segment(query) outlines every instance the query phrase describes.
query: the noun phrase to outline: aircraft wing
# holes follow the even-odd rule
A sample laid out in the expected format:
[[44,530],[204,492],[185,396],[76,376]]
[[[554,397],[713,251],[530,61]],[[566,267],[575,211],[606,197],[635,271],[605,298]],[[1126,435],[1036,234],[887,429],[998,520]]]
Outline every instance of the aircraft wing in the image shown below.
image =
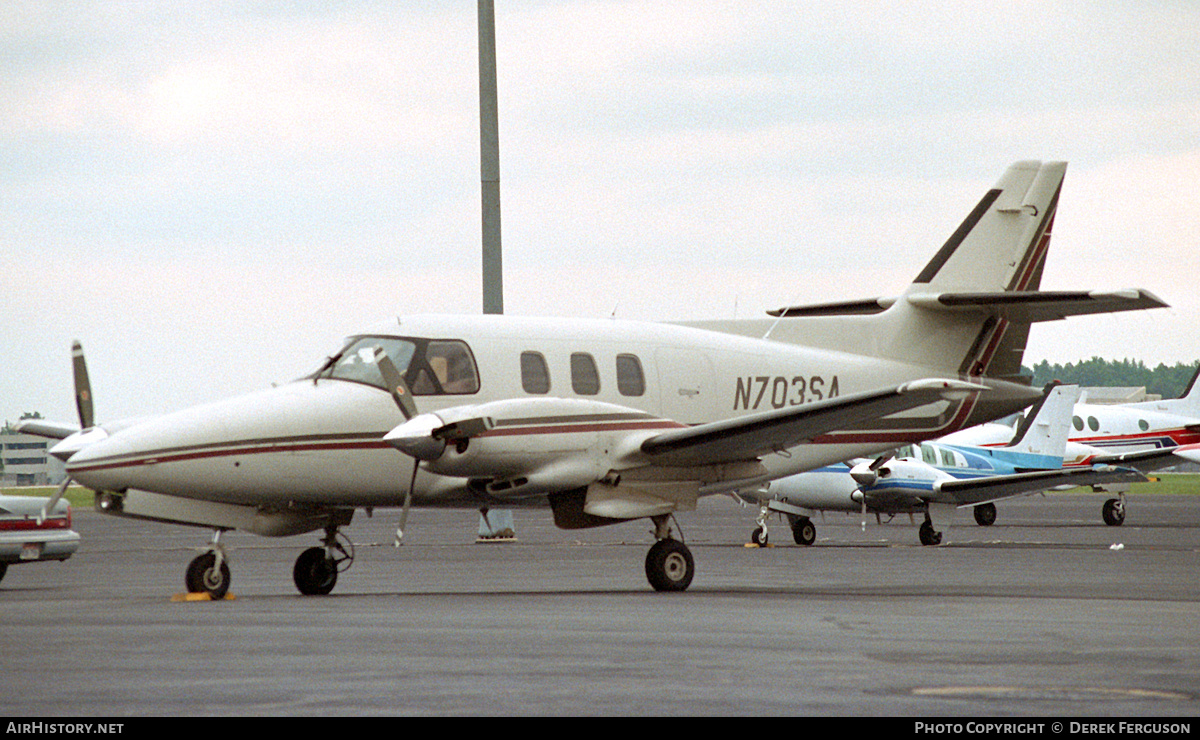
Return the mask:
[[1190,462],[1200,462],[1200,444],[1192,444],[1176,447],[1171,450],[1175,455],[1184,459]]
[[1120,483],[1143,482],[1149,479],[1139,471],[1131,468],[1122,468],[1105,465],[1091,467],[1057,469],[961,480],[940,481],[934,484],[932,500],[959,506],[972,506],[1011,497],[1035,493],[1062,486],[1078,486]]
[[792,447],[827,433],[847,428],[856,423],[889,415],[939,401],[960,399],[971,393],[989,390],[986,386],[958,380],[924,379],[885,389],[849,395],[803,405],[753,414],[732,419],[663,432],[645,440],[639,449],[656,464],[675,466],[709,465],[751,460],[763,455]]
[[1148,472],[1176,465],[1182,462],[1200,462],[1200,445],[1187,445],[1178,447],[1162,448],[1104,455],[1095,455],[1085,460],[1090,465],[1116,465],[1134,468],[1143,472]]

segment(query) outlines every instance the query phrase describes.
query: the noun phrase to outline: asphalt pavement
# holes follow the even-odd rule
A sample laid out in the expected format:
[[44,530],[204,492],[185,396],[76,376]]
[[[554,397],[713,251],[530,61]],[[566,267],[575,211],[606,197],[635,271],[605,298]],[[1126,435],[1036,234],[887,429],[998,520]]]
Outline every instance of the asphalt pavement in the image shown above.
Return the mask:
[[347,530],[357,557],[328,597],[300,597],[291,581],[293,561],[318,535],[271,539],[235,532],[225,534],[233,577],[229,600],[180,601],[186,564],[209,539],[206,530],[112,518],[86,509],[75,511],[82,547],[68,562],[14,565],[0,584],[0,661],[6,675],[0,717],[357,717],[377,715],[500,716],[744,716],[1189,718],[1200,711],[1200,497],[1151,495],[1130,496],[1126,525],[1109,528],[1100,521],[1101,495],[1056,495],[1001,502],[996,525],[979,528],[966,511],[938,547],[922,547],[907,516],[862,530],[858,515],[818,516],[815,546],[796,546],[785,523],[772,519],[770,547],[746,547],[756,512],[724,497],[703,500],[699,510],[677,517],[698,569],[685,593],[656,593],[645,580],[643,561],[653,539],[646,521],[569,532],[554,528],[548,511],[516,511],[516,541],[479,545],[475,511],[413,511],[405,545],[391,544],[398,511],[361,512]]

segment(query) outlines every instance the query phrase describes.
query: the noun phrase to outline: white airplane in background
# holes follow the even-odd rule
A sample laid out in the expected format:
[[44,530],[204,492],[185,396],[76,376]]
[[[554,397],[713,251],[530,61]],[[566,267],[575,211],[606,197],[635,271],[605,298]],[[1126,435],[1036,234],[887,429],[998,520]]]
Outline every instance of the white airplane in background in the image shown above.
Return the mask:
[[[1126,466],[1149,472],[1185,462],[1200,462],[1200,389],[1200,366],[1179,398],[1123,404],[1090,404],[1084,399],[1075,405],[1065,454],[1064,467],[1085,467],[1102,464]],[[948,435],[946,442],[997,447],[1012,434],[1012,428],[1003,424],[989,423]],[[1129,489],[1128,482],[1092,486],[1096,490],[1117,494],[1103,503],[1101,512],[1103,521],[1110,526],[1121,526],[1126,517],[1125,496]]]
[[1137,470],[1106,465],[1063,467],[1073,407],[1080,395],[1080,387],[1051,384],[1042,399],[1031,408],[1008,445],[1001,447],[952,444],[946,438],[908,446],[874,459],[848,462],[772,481],[767,490],[757,494],[739,492],[741,499],[760,505],[757,526],[751,536],[751,544],[762,546],[768,544],[767,517],[772,512],[786,516],[797,544],[812,545],[817,533],[810,517],[817,511],[861,512],[864,530],[868,510],[882,523],[882,515],[925,514],[918,533],[921,545],[940,545],[957,508],[971,507],[977,524],[988,526],[996,520],[995,501],[1057,488],[1146,481],[1146,477]]
[[[401,317],[354,335],[310,376],[285,385],[141,421],[94,425],[89,406],[81,405],[81,429],[41,427],[65,438],[53,448],[74,480],[96,492],[98,508],[109,513],[213,528],[212,544],[187,568],[187,588],[220,598],[229,587],[230,573],[221,533],[235,528],[273,537],[324,529],[323,546],[307,549],[296,561],[293,578],[301,594],[328,594],[354,555],[340,528],[349,524],[356,509],[400,507],[399,541],[411,507],[548,507],[560,528],[579,528],[650,518],[656,541],[645,560],[648,579],[657,590],[686,590],[695,572],[688,547],[672,537],[671,517],[695,508],[698,496],[727,493],[857,456],[865,456],[1012,414],[1040,395],[1016,378],[1030,323],[1073,315],[1160,307],[1166,304],[1145,291],[1041,293],[1038,289],[1066,164],[1021,162],[1011,166],[899,298],[875,302],[876,312],[845,316],[845,306],[781,310],[775,318],[678,324],[482,315]],[[76,395],[91,397],[85,372],[77,372]]]

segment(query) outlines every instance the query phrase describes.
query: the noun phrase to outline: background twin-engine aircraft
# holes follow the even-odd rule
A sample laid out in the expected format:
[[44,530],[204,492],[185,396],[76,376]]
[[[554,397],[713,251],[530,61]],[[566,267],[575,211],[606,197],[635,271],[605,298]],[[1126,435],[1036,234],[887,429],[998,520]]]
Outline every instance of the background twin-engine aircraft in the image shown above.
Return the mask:
[[81,351],[75,351],[81,429],[41,424],[40,430],[63,438],[52,452],[65,460],[69,478],[97,492],[98,507],[109,513],[210,527],[215,533],[209,549],[187,568],[187,587],[219,597],[229,588],[230,573],[220,534],[235,528],[273,537],[324,530],[322,545],[304,551],[295,563],[294,582],[304,594],[327,594],[353,558],[340,532],[358,508],[401,507],[399,539],[410,507],[549,507],[557,526],[576,529],[648,517],[656,535],[645,564],[648,580],[658,590],[686,590],[694,575],[690,550],[672,535],[671,516],[695,508],[699,496],[759,487],[767,481],[937,437],[1021,410],[1041,395],[1017,378],[1030,323],[1077,315],[1165,306],[1148,292],[1038,291],[1066,164],[1024,161],[1011,165],[899,298],[783,309],[773,318],[676,324],[485,315],[404,317],[354,335],[312,375],[282,386],[141,421],[95,425]]
[[[1200,462],[1200,366],[1180,398],[1122,404],[1091,404],[1082,399],[1074,405],[1064,461],[1064,467],[1074,468],[1098,465],[1120,465],[1148,472],[1186,462]],[[1002,423],[988,423],[948,435],[945,442],[993,447],[1003,445],[1012,434],[1012,428]],[[1126,511],[1124,495],[1129,489],[1128,483],[1106,483],[1092,486],[1099,491],[1108,491],[1116,496],[1104,501],[1101,511],[1102,521],[1111,526],[1120,526],[1125,521]]]
[[910,445],[872,460],[850,461],[773,481],[766,492],[739,495],[760,505],[757,527],[751,535],[751,544],[767,545],[767,515],[773,511],[786,516],[797,544],[812,545],[817,535],[810,515],[816,511],[861,512],[864,529],[867,512],[875,514],[877,521],[900,514],[924,514],[918,533],[922,545],[940,544],[957,508],[972,508],[977,524],[990,525],[996,518],[995,501],[1053,489],[1117,484],[1124,485],[1148,480],[1139,470],[1105,464],[1076,464],[1064,467],[1073,410],[1081,392],[1078,386],[1055,385],[1047,389],[1046,396],[1030,410],[1016,430],[996,424],[1013,437],[1005,446],[979,446],[957,443],[953,434],[936,441]]

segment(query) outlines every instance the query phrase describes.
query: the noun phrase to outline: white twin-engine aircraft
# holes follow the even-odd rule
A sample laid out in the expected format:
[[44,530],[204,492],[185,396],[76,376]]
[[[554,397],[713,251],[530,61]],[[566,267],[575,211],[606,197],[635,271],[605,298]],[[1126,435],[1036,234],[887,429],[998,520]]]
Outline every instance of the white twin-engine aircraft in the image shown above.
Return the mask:
[[[234,528],[277,537],[324,529],[323,545],[302,552],[293,570],[302,594],[328,594],[353,557],[340,532],[358,508],[401,507],[399,539],[410,507],[549,507],[559,528],[583,528],[648,517],[658,540],[646,557],[646,575],[656,590],[685,590],[694,578],[691,551],[670,532],[673,513],[695,509],[697,497],[759,486],[770,480],[935,437],[1016,412],[1041,395],[1016,378],[1030,323],[1073,315],[1165,306],[1148,292],[1038,292],[1065,163],[1021,162],[1011,166],[899,298],[783,309],[764,319],[677,324],[483,315],[402,317],[356,335],[312,375],[282,386],[137,422],[92,425],[90,402],[81,404],[81,430],[41,424],[50,436],[65,437],[53,450],[65,460],[70,478],[97,492],[97,508],[113,514],[212,527],[212,544],[187,568],[187,588],[220,598],[230,586],[228,559],[219,535]],[[81,353],[76,351],[76,395],[90,396]]]

